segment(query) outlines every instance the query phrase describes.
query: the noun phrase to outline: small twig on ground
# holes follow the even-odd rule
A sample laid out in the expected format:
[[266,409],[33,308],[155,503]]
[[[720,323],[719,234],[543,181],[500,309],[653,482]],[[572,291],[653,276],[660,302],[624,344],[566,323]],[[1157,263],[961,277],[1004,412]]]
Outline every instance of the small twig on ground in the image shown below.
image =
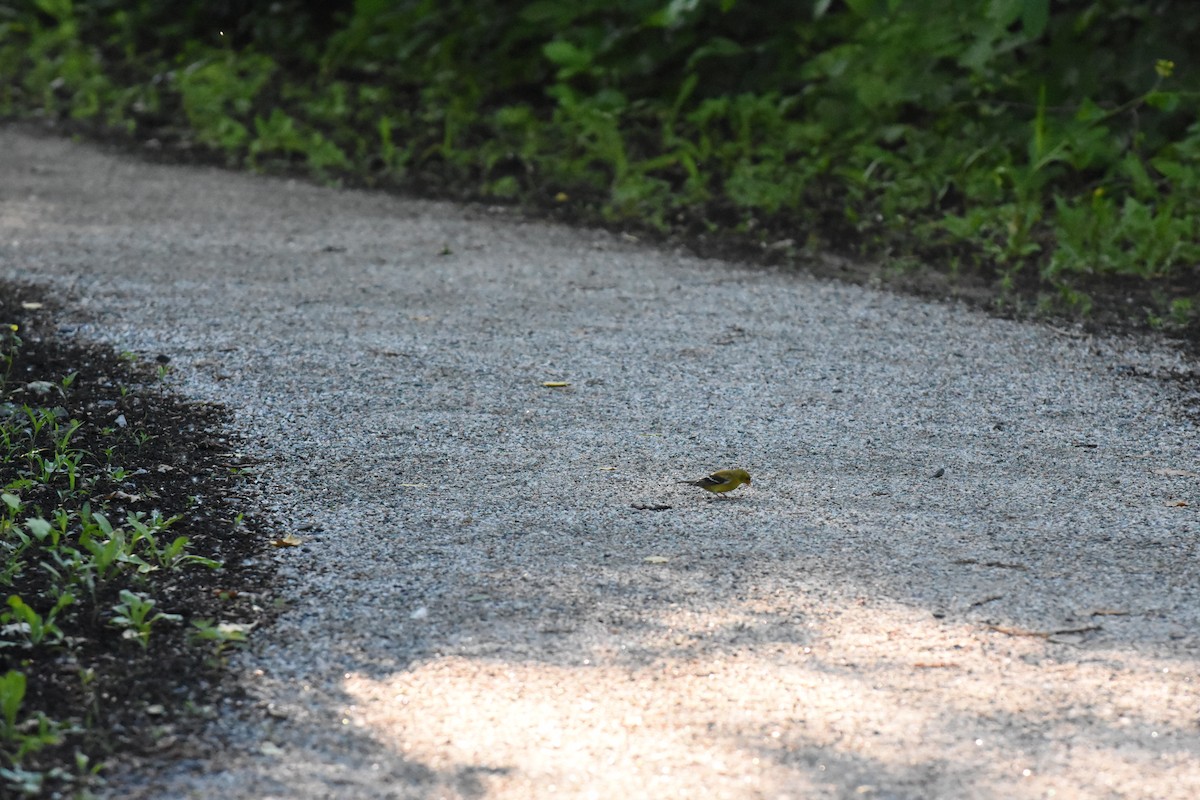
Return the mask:
[[957,565],[978,565],[980,566],[1027,571],[1028,567],[1024,565],[1020,564],[997,561],[981,561],[977,559],[968,558],[958,559],[951,562]]
[[1046,631],[1037,631],[986,623],[985,627],[991,630],[1011,636],[1021,636],[1048,639],[1054,636],[1059,635],[1090,632],[1102,630],[1100,625],[1092,625]]

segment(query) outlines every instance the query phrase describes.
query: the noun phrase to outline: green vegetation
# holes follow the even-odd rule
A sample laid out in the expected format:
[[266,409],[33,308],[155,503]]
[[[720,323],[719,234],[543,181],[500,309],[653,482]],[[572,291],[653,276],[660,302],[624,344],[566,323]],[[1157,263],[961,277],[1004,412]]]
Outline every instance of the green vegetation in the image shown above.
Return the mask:
[[[25,328],[7,320],[37,317],[31,310],[19,309],[7,286],[0,305],[0,592],[6,599],[0,609],[0,797],[84,790],[96,780],[106,757],[125,748],[136,752],[148,727],[130,724],[141,713],[169,714],[162,702],[180,700],[175,681],[197,679],[230,644],[245,640],[246,626],[228,618],[246,612],[211,592],[218,579],[228,596],[239,582],[215,559],[195,551],[192,533],[206,540],[209,553],[218,539],[244,540],[227,549],[249,551],[257,546],[229,520],[220,498],[208,498],[203,505],[195,492],[213,489],[213,458],[200,455],[211,421],[195,414],[185,416],[161,386],[162,373],[101,352],[22,341]],[[215,642],[200,640],[214,625],[204,617],[220,612],[227,635]],[[180,512],[167,516],[159,508],[176,508]]]
[[1038,301],[1057,310],[1088,311],[1094,296],[1137,296],[1134,310],[1165,326],[1193,324],[1200,259],[1200,96],[1196,82],[1200,8],[1183,3],[1023,0],[859,0],[755,3],[744,0],[535,0],[523,3],[362,0],[329,4],[284,0],[238,14],[240,4],[35,0],[34,10],[0,6],[0,114],[90,121],[177,149],[203,148],[228,162],[263,170],[300,169],[325,179],[539,207],[577,219],[754,246],[783,259],[831,249],[992,281],[999,302]]

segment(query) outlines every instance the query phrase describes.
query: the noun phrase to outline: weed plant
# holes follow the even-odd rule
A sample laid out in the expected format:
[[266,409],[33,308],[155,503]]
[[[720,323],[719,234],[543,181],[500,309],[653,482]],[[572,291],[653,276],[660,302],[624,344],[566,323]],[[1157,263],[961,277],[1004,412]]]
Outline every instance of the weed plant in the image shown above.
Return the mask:
[[210,586],[236,587],[240,578],[222,569],[221,548],[236,554],[254,549],[247,533],[219,499],[202,508],[196,493],[210,485],[218,493],[236,462],[214,435],[216,419],[198,412],[185,416],[160,381],[163,375],[94,349],[54,346],[40,337],[23,342],[24,331],[46,326],[47,319],[19,306],[14,296],[0,296],[0,598],[0,797],[84,791],[99,781],[105,758],[131,754],[149,745],[135,734],[113,735],[114,729],[181,690],[194,691],[231,643],[199,639],[219,614],[228,630],[245,632],[246,604],[227,601],[239,593],[226,588],[219,599]]

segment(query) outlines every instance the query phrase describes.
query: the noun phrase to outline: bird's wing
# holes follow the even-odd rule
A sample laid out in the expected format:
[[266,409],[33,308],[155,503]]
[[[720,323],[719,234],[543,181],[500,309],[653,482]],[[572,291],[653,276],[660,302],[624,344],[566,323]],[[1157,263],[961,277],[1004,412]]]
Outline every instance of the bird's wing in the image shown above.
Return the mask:
[[715,486],[725,484],[729,482],[729,478],[715,474],[712,474],[694,482],[694,485],[705,487]]

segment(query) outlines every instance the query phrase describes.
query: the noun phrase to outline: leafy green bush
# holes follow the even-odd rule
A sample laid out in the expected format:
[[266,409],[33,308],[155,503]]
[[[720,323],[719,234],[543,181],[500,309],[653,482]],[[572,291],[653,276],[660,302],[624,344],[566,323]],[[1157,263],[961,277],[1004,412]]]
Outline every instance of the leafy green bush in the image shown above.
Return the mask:
[[751,3],[734,0],[535,0],[523,3],[365,0],[327,4],[288,0],[237,13],[237,3],[134,3],[39,0],[39,12],[9,14],[10,45],[0,47],[0,64],[17,73],[21,90],[4,96],[6,107],[104,118],[149,135],[182,123],[197,141],[259,168],[303,165],[319,176],[396,184],[444,194],[570,206],[586,218],[835,245],[958,267],[975,264],[998,272],[1010,287],[1017,275],[1076,291],[1097,274],[1121,274],[1170,284],[1177,300],[1196,294],[1196,157],[1200,95],[1188,81],[1197,66],[1200,7],[1098,0],[1069,4],[1038,0],[863,0]]

